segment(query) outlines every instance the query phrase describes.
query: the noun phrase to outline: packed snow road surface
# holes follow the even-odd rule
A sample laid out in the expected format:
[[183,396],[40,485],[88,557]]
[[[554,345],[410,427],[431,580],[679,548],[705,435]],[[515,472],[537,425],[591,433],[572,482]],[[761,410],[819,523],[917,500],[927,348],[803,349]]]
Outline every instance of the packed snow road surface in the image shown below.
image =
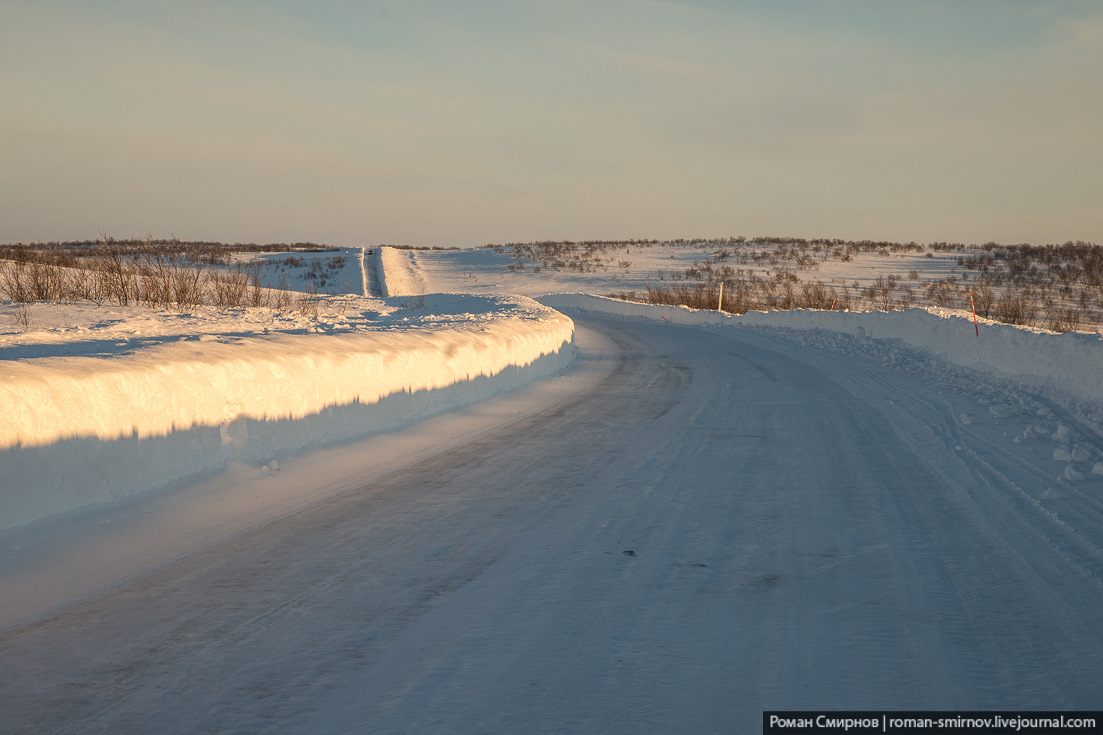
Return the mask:
[[1097,488],[1059,481],[1053,458],[1000,437],[998,420],[1017,432],[1015,416],[961,421],[974,397],[898,369],[824,350],[801,347],[766,333],[579,319],[577,371],[600,362],[601,375],[555,405],[349,492],[195,553],[0,637],[0,730],[7,732],[604,732],[758,732],[763,709],[1102,708],[1103,704],[1103,508]]

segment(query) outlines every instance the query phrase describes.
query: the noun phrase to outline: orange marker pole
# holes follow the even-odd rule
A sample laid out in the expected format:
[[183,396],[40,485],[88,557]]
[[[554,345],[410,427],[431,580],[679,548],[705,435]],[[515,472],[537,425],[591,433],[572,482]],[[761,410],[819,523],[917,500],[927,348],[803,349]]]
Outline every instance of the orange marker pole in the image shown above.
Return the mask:
[[977,324],[977,319],[973,297],[971,290],[969,292],[970,297],[970,301],[973,313],[976,335],[979,339],[979,327]]

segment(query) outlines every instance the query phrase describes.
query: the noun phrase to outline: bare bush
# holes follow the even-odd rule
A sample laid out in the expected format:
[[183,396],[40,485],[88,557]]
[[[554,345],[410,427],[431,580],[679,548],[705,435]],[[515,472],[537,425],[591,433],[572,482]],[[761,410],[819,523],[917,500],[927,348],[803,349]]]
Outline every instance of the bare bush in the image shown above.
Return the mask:
[[137,285],[134,272],[128,265],[125,248],[104,233],[95,253],[95,261],[104,292],[121,306],[127,306],[137,298]]
[[31,319],[29,307],[26,302],[20,302],[15,304],[15,318],[17,323],[25,330],[29,330],[31,326]]
[[318,316],[319,310],[319,297],[317,292],[314,288],[309,288],[299,295],[295,302],[295,308],[298,313],[305,317],[314,317]]
[[1080,329],[1083,325],[1083,314],[1079,308],[1073,307],[1065,307],[1054,310],[1050,315],[1046,323],[1047,328],[1053,331],[1062,332],[1074,331]]
[[63,269],[56,265],[35,260],[27,264],[27,270],[30,300],[37,301],[56,301],[62,299],[65,291],[66,281]]
[[205,272],[199,268],[178,266],[172,269],[170,273],[170,282],[172,299],[179,308],[194,307],[204,303],[206,299],[204,284],[207,279]]
[[974,306],[978,314],[983,317],[988,318],[991,312],[995,299],[995,292],[984,282],[978,281],[973,293],[974,301]]
[[994,314],[997,320],[1009,324],[1031,326],[1035,323],[1037,312],[1037,306],[1032,299],[1028,289],[1009,286],[994,304]]
[[25,274],[26,262],[12,261],[0,264],[0,285],[5,299],[17,303],[22,303],[30,300]]
[[822,282],[806,282],[801,285],[801,292],[800,307],[802,308],[826,310],[832,307],[837,297],[835,290],[829,286],[825,286]]
[[872,285],[863,290],[863,294],[874,308],[883,311],[888,311],[893,309],[895,305],[894,293],[899,279],[894,273],[886,276],[879,275]]
[[211,292],[214,306],[221,309],[244,307],[248,290],[248,276],[239,269],[235,271],[213,273],[210,279]]
[[928,282],[924,291],[925,296],[929,303],[942,308],[954,308],[957,296],[956,278],[952,276],[949,278]]
[[289,310],[292,305],[292,296],[287,275],[281,274],[279,279],[279,283],[275,291],[270,300],[270,307],[278,311],[283,312]]

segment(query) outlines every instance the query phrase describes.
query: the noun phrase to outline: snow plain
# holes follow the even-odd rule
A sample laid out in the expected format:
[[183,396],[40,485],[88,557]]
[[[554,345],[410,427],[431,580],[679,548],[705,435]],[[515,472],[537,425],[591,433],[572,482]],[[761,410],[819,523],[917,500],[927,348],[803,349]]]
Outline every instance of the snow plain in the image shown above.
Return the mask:
[[[387,434],[279,460],[276,474],[241,461],[200,484],[10,530],[0,537],[3,588],[21,597],[3,611],[0,730],[151,732],[756,732],[763,708],[1103,709],[1103,499],[1097,338],[983,328],[986,343],[959,316],[912,311],[889,315],[773,314],[720,322],[715,314],[634,306],[581,296],[540,297],[574,318],[578,356],[560,375]],[[394,308],[409,309],[416,295],[446,284],[488,294],[508,277],[490,251],[396,251],[384,275]],[[971,363],[964,345],[984,343],[989,363]],[[527,275],[526,293],[539,296],[547,284]],[[1069,365],[1084,350],[1083,370]]]
[[[522,270],[515,267],[521,264],[505,249],[499,252],[492,248],[445,250],[401,250],[385,248],[393,253],[387,265],[388,279],[395,278],[399,293],[513,293],[534,296],[556,293],[582,293],[604,295],[628,291],[643,291],[647,285],[669,285],[679,283],[671,278],[687,268],[702,264],[717,248],[707,242],[657,245],[626,244],[600,253],[606,261],[586,272],[568,268],[535,270],[530,260]],[[829,284],[842,282],[869,285],[879,275],[893,274],[908,283],[908,274],[914,270],[921,279],[941,278],[957,273],[956,254],[942,252],[923,254],[910,251],[885,255],[874,253],[857,254],[848,262],[829,260],[797,273],[802,280],[820,280]],[[762,275],[770,266],[747,264],[738,266]]]

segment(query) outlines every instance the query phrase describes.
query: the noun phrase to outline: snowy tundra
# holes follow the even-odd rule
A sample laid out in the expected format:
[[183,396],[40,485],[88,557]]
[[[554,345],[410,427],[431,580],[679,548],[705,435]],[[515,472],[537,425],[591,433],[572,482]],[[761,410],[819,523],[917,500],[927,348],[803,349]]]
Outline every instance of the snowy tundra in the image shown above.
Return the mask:
[[[531,280],[527,298],[488,295],[500,271],[486,264],[489,254],[382,252],[376,279],[358,264],[362,291],[373,281],[391,297],[351,299],[344,313],[283,325],[253,313],[214,317],[36,306],[30,330],[3,332],[4,390],[26,402],[18,420],[5,399],[6,456],[43,455],[34,471],[76,478],[61,495],[71,498],[113,474],[135,477],[176,461],[188,483],[154,479],[160,491],[92,498],[94,505],[60,514],[31,494],[18,461],[4,468],[5,524],[0,562],[0,730],[19,732],[757,732],[763,709],[1102,709],[1103,705],[1103,419],[1099,337],[998,326],[920,309],[879,315],[806,312],[730,316],[546,292],[547,281]],[[413,390],[374,386],[419,364],[449,365],[450,379]],[[113,387],[90,366],[98,359],[128,374]],[[33,381],[34,365],[56,370],[61,391]],[[432,295],[468,282],[480,296]],[[370,413],[393,399],[398,409],[378,424]],[[375,343],[387,354],[369,362]]]

